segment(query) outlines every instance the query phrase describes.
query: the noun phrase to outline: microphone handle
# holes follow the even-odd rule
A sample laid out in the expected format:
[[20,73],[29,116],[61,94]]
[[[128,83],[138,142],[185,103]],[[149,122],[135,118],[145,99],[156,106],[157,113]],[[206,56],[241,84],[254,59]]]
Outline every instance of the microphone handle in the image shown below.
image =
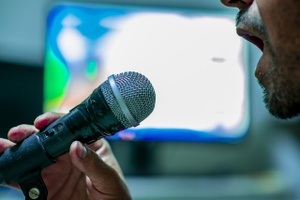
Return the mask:
[[10,184],[21,179],[26,175],[38,171],[56,162],[56,158],[68,152],[70,146],[73,141],[78,140],[84,143],[91,143],[98,139],[108,135],[112,135],[118,131],[125,129],[125,128],[116,118],[107,104],[102,93],[99,90],[95,89],[93,93],[84,101],[73,109],[67,114],[52,123],[43,130],[30,136],[13,147],[6,149],[0,157],[0,183],[6,182],[5,183]]
[[76,110],[68,115],[64,116],[48,126],[45,130],[32,135],[27,138],[20,143],[8,149],[1,155],[0,160],[0,183],[6,182],[4,183],[10,184],[17,181],[27,174],[35,171],[39,171],[44,168],[54,163],[56,158],[68,152],[71,143],[78,138],[78,132],[71,132],[66,124],[74,115],[78,115],[80,111]]

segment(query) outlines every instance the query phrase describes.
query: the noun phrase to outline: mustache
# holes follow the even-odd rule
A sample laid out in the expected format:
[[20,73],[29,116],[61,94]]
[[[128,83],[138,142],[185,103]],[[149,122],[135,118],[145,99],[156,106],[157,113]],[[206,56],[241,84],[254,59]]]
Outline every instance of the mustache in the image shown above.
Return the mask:
[[262,35],[266,35],[266,31],[262,22],[258,17],[259,16],[254,16],[248,13],[248,10],[239,10],[239,11],[236,16],[235,21],[235,25],[238,26],[240,24],[242,24],[251,28],[257,32]]
[[235,20],[235,24],[236,26],[240,23],[241,23],[242,20],[241,20],[244,15],[246,11],[242,10],[239,10],[239,11],[236,16]]

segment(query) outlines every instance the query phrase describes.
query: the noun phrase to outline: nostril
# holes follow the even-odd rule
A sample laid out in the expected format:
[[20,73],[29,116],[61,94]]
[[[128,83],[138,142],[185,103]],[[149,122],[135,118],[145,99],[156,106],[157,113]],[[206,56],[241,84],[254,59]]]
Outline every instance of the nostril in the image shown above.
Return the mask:
[[245,9],[249,8],[254,1],[255,0],[222,0],[223,4],[230,7],[236,7],[241,10],[245,10]]
[[248,5],[248,6],[252,4],[254,0],[228,0],[226,1],[222,0],[223,3],[227,5],[230,5],[231,3],[231,6],[237,6],[238,4],[243,5]]
[[242,5],[245,3],[241,0],[221,0],[221,1],[225,6],[232,7],[236,7],[240,9],[241,8],[241,4]]
[[243,0],[244,3],[248,5],[251,5],[252,4],[254,0]]

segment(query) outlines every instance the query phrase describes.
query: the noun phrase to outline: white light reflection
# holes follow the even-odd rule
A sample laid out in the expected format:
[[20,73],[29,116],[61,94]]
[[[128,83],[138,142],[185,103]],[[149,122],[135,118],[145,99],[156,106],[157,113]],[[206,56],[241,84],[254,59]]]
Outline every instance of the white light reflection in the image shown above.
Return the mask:
[[86,41],[82,34],[77,30],[76,31],[76,26],[80,24],[81,23],[79,19],[72,15],[69,15],[65,17],[66,18],[62,21],[63,27],[57,38],[57,41],[58,47],[60,51],[63,56],[67,61],[68,62],[76,62],[82,60],[86,57],[87,47]]
[[179,15],[169,14],[148,13],[146,14],[135,14],[122,21],[116,21],[115,25],[109,24],[115,31],[107,37],[106,46],[102,46],[102,51],[105,55],[105,64],[112,74],[122,71],[132,70],[140,72],[149,78],[153,84],[157,94],[157,102],[155,111],[140,127],[187,128],[200,130],[211,130],[219,126],[229,130],[239,127],[244,119],[245,109],[245,77],[243,69],[242,48],[242,40],[235,35],[234,20],[212,17],[187,18]]

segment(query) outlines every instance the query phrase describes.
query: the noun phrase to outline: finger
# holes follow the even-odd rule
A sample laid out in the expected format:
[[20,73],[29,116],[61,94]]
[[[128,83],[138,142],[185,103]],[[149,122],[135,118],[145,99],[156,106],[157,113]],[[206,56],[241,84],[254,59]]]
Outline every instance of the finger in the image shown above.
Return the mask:
[[11,147],[15,145],[16,144],[6,139],[2,138],[0,138],[0,153],[3,153],[6,149]]
[[21,125],[14,127],[10,129],[7,136],[10,141],[17,143],[23,140],[29,136],[37,132],[39,130],[32,125],[28,125],[24,124],[22,125]]
[[92,143],[87,145],[88,147],[95,151],[101,148],[104,144],[104,139],[99,139],[101,140],[98,140]]
[[97,152],[102,155],[112,154],[112,151],[110,146],[108,142],[103,138],[99,140],[96,140],[98,141],[92,143],[88,145],[88,147],[95,151],[99,151]]
[[62,116],[64,115],[60,113],[48,112],[47,112],[39,116],[35,119],[34,124],[37,129],[42,129],[49,125],[49,124],[53,122]]
[[125,179],[122,171],[116,159],[108,142],[103,138],[93,143],[88,145],[88,147],[95,151],[105,163],[112,167],[113,169],[117,171],[119,175],[123,180]]
[[93,198],[95,198],[95,195],[101,195],[99,194],[118,197],[115,199],[129,199],[129,193],[126,186],[124,182],[117,172],[112,168],[104,162],[101,159],[95,152],[88,148],[83,146],[80,142],[76,141],[71,144],[70,150],[70,155],[72,163],[81,171],[88,176],[91,182],[92,182],[92,186],[88,187],[89,191],[93,193]]

